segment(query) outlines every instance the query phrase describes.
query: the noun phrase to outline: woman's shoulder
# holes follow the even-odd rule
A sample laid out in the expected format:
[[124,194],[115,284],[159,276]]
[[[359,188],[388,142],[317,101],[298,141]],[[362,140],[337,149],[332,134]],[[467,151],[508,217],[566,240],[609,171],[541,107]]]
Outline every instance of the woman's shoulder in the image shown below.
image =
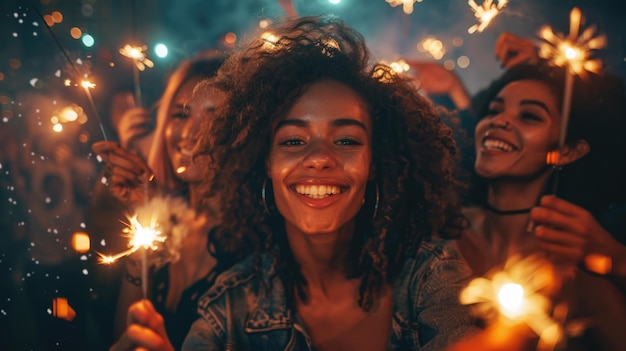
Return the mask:
[[[203,295],[199,300],[199,309],[206,309],[211,305],[219,302],[222,297],[227,294],[232,295],[248,295],[257,291],[264,284],[262,280],[269,280],[272,273],[272,258],[267,255],[261,255],[258,261],[254,256],[250,256],[236,263],[216,277],[214,283]],[[260,267],[255,268],[256,264]]]

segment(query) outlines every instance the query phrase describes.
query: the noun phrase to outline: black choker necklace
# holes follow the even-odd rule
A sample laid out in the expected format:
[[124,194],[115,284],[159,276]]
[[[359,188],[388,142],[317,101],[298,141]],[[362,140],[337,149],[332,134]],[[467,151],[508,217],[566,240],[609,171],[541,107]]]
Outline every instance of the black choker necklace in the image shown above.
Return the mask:
[[495,214],[500,215],[512,215],[529,213],[533,207],[529,208],[520,209],[512,210],[500,210],[491,206],[490,204],[486,203],[485,203],[483,207],[487,210]]

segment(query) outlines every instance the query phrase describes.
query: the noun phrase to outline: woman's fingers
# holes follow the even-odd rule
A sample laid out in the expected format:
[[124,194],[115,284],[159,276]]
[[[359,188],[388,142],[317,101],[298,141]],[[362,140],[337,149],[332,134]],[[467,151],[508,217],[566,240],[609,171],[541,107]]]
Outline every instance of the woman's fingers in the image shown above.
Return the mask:
[[530,40],[505,32],[497,39],[495,47],[495,53],[497,58],[502,64],[502,66],[508,68],[524,62],[533,63],[537,61],[538,57],[536,49],[534,45]]
[[144,299],[130,306],[127,318],[128,327],[126,333],[129,339],[137,345],[147,348],[149,350],[172,350],[170,342],[165,329],[163,318],[154,308],[152,304],[149,300]]

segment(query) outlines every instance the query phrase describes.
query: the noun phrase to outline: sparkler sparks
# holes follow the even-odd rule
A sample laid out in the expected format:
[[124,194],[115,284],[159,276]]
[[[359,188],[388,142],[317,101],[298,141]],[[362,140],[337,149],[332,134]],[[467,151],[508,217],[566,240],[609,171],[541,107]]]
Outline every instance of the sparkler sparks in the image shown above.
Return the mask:
[[97,253],[102,264],[111,264],[122,258],[132,254],[142,248],[165,253],[150,262],[154,265],[159,266],[166,262],[175,262],[179,257],[179,251],[183,238],[187,235],[189,223],[195,218],[195,212],[183,199],[168,197],[156,196],[145,204],[136,208],[133,215],[127,216],[126,226],[123,230],[123,235],[129,239],[128,250],[112,255]]
[[413,12],[414,8],[414,3],[418,2],[422,2],[424,0],[385,0],[386,2],[390,4],[390,6],[395,7],[399,5],[403,5],[403,12],[406,14],[410,14]]
[[494,5],[494,0],[485,0],[482,4],[482,6],[478,5],[474,0],[469,0],[468,3],[474,13],[474,15],[478,22],[479,23],[475,24],[468,29],[468,33],[471,34],[477,31],[482,32],[500,12],[507,4],[509,0],[496,0],[496,3]]
[[515,257],[507,261],[502,270],[490,274],[491,279],[484,277],[476,278],[461,292],[460,299],[462,304],[474,304],[474,313],[490,322],[497,320],[507,322],[524,322],[536,333],[540,336],[542,345],[556,345],[563,337],[563,327],[549,315],[553,305],[547,295],[555,288],[554,271],[550,263],[538,256],[530,256],[523,259]]
[[570,13],[570,31],[568,37],[560,33],[555,34],[550,26],[545,26],[540,29],[539,36],[546,41],[540,45],[539,52],[540,57],[546,59],[553,65],[568,68],[568,73],[574,75],[574,74],[583,75],[585,71],[598,73],[602,66],[601,61],[596,59],[590,59],[591,50],[602,49],[606,44],[606,37],[602,35],[596,36],[596,27],[592,26],[588,28],[579,36],[580,26],[582,15],[581,10],[575,7]]
[[146,67],[151,68],[155,65],[153,62],[145,56],[144,51],[148,49],[146,46],[134,47],[128,44],[127,43],[124,47],[119,49],[119,53],[126,57],[131,58],[134,62],[138,70],[144,71]]
[[139,74],[140,71],[144,71],[146,67],[152,68],[155,64],[145,56],[144,52],[147,48],[146,46],[134,47],[128,44],[127,43],[124,47],[119,49],[119,53],[126,57],[131,58],[134,63],[133,76],[135,91],[135,103],[139,106],[141,106],[141,88]]

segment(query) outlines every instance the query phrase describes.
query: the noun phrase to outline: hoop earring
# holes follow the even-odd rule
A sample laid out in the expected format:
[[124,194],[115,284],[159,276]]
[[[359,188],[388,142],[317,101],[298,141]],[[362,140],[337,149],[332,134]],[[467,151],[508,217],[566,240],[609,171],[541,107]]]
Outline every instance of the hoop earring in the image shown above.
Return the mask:
[[[371,221],[374,221],[377,215],[379,204],[380,198],[380,194],[379,190],[378,183],[374,181],[368,181],[366,187],[365,195],[362,201],[362,206],[369,202],[371,202],[373,197],[375,198],[373,209],[369,208],[364,210],[368,212],[372,211]],[[375,193],[373,193],[371,184],[374,184]]]
[[380,198],[379,189],[377,182],[375,184],[376,195],[376,199],[374,207],[374,211],[372,217],[372,222],[375,219],[377,214],[379,203]]
[[266,195],[266,190],[267,178],[265,178],[265,179],[262,186],[261,192],[262,198],[262,202],[265,210],[268,215],[271,214],[269,208],[267,204]]

